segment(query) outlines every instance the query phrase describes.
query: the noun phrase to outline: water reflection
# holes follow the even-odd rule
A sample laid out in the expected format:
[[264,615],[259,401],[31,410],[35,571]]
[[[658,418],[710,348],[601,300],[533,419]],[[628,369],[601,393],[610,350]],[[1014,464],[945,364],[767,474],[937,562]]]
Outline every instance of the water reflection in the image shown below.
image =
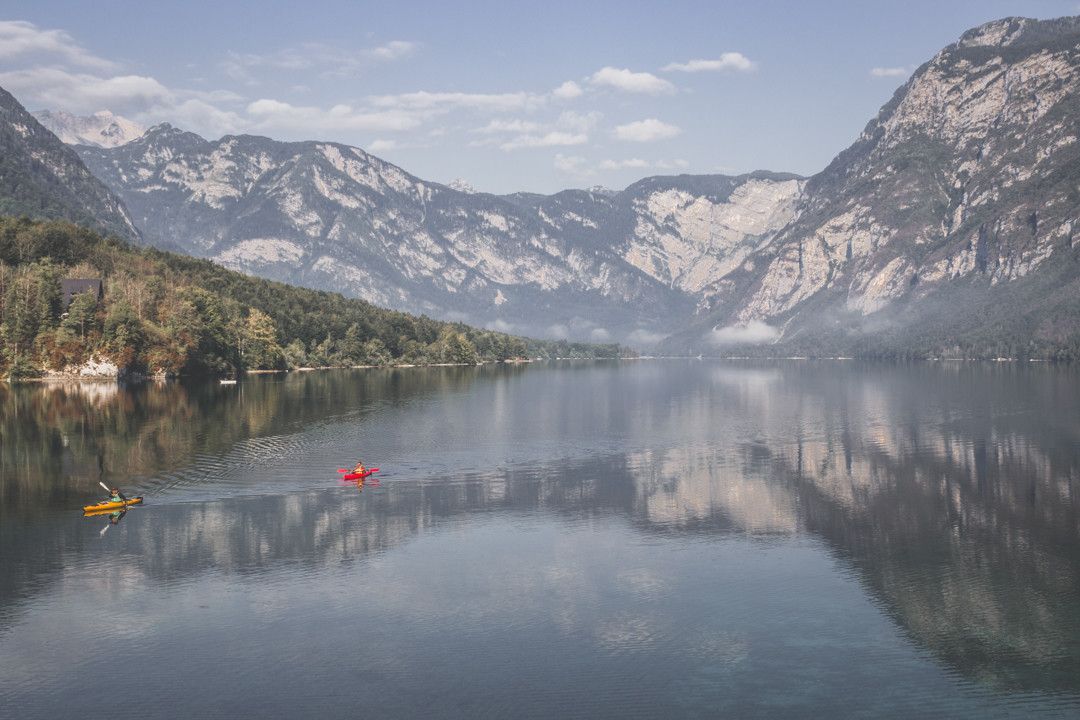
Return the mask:
[[[317,374],[244,384],[233,394],[211,387],[161,386],[129,390],[1,389],[0,633],[25,619],[40,598],[64,594],[60,581],[82,572],[103,572],[122,587],[177,588],[218,576],[244,578],[297,570],[326,575],[431,542],[450,543],[473,536],[495,520],[509,528],[492,547],[464,541],[479,563],[538,552],[515,543],[551,532],[619,542],[640,561],[599,580],[581,567],[591,552],[579,547],[544,566],[541,580],[518,577],[513,603],[552,603],[532,593],[563,597],[550,622],[617,655],[640,647],[659,654],[677,636],[687,659],[734,668],[762,645],[748,625],[688,633],[693,615],[666,614],[620,605],[600,618],[590,614],[615,584],[638,602],[684,606],[697,592],[690,560],[655,563],[657,554],[690,552],[746,539],[747,585],[728,602],[754,602],[753,585],[799,576],[790,559],[812,564],[799,538],[818,541],[915,645],[965,680],[1000,693],[1080,694],[1080,382],[1075,372],[1043,367],[802,365],[643,364],[544,368]],[[160,490],[107,535],[65,512],[101,478]],[[309,469],[349,455],[358,443],[385,468],[381,486],[366,484],[363,492]],[[272,461],[276,477],[242,480],[251,497],[237,497],[228,482]],[[830,637],[845,634],[845,605],[822,633]],[[102,565],[100,541],[125,562],[122,570]],[[409,578],[409,592],[432,592],[423,579]],[[617,526],[635,534],[629,551]]]

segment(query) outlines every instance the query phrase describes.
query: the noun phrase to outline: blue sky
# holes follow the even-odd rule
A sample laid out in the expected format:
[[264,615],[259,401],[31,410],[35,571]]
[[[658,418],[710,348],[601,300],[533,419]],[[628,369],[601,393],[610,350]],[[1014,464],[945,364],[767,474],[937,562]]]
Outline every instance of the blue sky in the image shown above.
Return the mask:
[[854,138],[911,71],[970,27],[1007,15],[1050,17],[1080,13],[1078,0],[850,2],[485,2],[461,3],[263,2],[251,4],[191,1],[173,4],[138,2],[0,2],[0,83],[32,110],[45,108],[84,113],[106,108],[146,124],[165,121],[211,138],[242,131],[290,140],[323,139],[359,145],[423,178],[446,182],[460,176],[482,191],[548,191],[599,184],[620,188],[647,175],[681,173],[738,173],[760,168],[809,174],[819,170]]

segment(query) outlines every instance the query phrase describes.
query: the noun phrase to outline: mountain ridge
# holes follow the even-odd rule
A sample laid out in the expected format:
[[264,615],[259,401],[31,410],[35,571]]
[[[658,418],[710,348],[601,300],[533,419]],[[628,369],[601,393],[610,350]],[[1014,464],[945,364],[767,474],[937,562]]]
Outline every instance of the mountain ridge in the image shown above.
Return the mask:
[[163,123],[148,130],[142,138],[113,149],[78,147],[81,157],[96,174],[122,194],[150,242],[214,260],[232,268],[306,286],[339,290],[380,304],[535,335],[601,340],[637,332],[656,333],[695,311],[695,293],[713,267],[750,233],[770,234],[780,225],[759,207],[762,194],[796,195],[802,180],[795,175],[762,173],[739,176],[677,176],[640,182],[615,195],[570,189],[553,195],[463,192],[439,183],[425,181],[356,147],[320,141],[282,142],[256,135],[227,135],[214,142]]
[[138,240],[139,235],[122,201],[85,167],[75,150],[64,144],[53,134],[45,128],[7,91],[0,87],[0,214],[26,215],[41,218],[70,220],[130,240]]

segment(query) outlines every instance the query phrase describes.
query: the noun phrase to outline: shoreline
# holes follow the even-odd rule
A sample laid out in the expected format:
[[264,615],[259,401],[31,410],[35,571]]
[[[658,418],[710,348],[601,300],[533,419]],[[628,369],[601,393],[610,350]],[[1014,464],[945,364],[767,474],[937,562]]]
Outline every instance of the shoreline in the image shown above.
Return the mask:
[[57,373],[45,376],[12,379],[8,377],[0,378],[0,382],[8,385],[29,384],[44,385],[165,383],[187,379],[211,381],[236,380],[243,376],[278,375],[337,370],[363,370],[461,367],[477,367],[493,365],[527,365],[549,362],[711,361],[716,362],[863,362],[887,364],[904,363],[968,363],[1069,365],[1067,361],[1060,362],[1043,358],[975,358],[945,357],[901,359],[897,358],[863,358],[852,356],[813,357],[809,356],[758,357],[750,356],[662,356],[642,355],[635,357],[603,358],[561,358],[461,363],[408,364],[299,367],[285,370],[259,369],[246,371],[235,377],[216,375],[197,376],[124,374],[86,375]]
[[207,381],[233,379],[248,375],[281,375],[336,370],[391,369],[446,367],[476,367],[488,365],[528,365],[545,360],[519,359],[504,361],[487,361],[475,363],[452,363],[369,365],[300,367],[282,370],[270,369],[247,370],[234,377],[227,375],[177,375],[155,374],[147,375],[139,373],[93,374],[64,373],[54,372],[42,376],[17,378],[1,377],[0,381],[9,385],[22,384],[54,385],[77,384],[111,384],[156,382],[161,383],[186,379],[203,380]]

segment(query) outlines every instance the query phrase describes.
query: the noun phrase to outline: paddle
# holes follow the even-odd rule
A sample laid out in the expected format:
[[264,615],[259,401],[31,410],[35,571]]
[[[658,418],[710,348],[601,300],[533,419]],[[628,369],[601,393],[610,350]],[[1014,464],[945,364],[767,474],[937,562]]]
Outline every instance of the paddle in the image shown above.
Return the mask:
[[[110,495],[111,498],[111,496],[112,488],[111,488],[103,483],[104,482],[99,481],[99,485],[105,489]],[[126,502],[127,498],[123,498],[123,501]],[[104,501],[107,502],[109,501]]]

